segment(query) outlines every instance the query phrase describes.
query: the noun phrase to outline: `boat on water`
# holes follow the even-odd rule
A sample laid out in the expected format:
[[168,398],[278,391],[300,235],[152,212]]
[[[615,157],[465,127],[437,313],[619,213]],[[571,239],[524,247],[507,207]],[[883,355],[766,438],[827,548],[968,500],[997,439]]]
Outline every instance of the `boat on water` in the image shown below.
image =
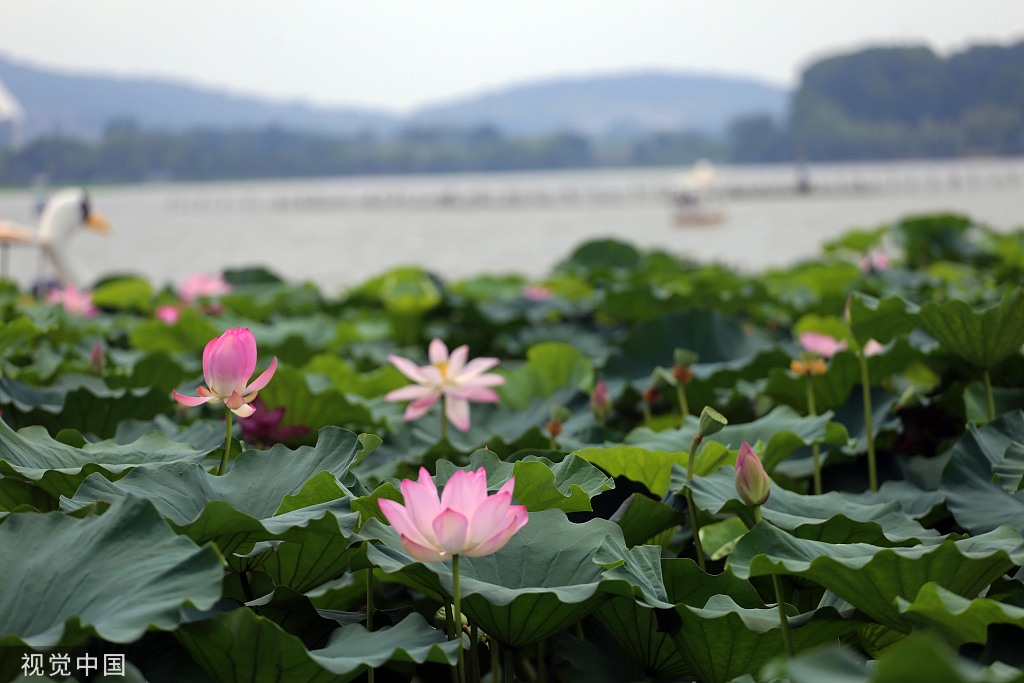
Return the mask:
[[674,210],[674,222],[680,227],[717,225],[726,220],[726,212],[720,207],[711,202],[709,198],[716,184],[715,166],[707,159],[701,159],[688,171],[678,176],[673,184],[672,199]]

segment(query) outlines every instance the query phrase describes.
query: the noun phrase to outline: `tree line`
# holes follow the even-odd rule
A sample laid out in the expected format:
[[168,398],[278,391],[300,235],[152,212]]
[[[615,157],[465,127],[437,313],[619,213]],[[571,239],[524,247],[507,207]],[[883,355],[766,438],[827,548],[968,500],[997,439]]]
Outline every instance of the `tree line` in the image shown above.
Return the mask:
[[0,151],[0,184],[23,184],[44,173],[52,182],[117,182],[167,178],[198,179],[321,176],[328,175],[554,169],[606,166],[690,164],[701,158],[727,162],[776,162],[943,157],[1024,154],[1024,42],[1008,47],[980,46],[943,58],[926,48],[878,48],[820,60],[805,70],[785,121],[756,114],[733,121],[725,134],[717,136],[689,131],[651,133],[630,138],[590,138],[570,132],[531,137],[509,136],[490,126],[466,128],[412,128],[391,136],[358,135],[341,138],[270,128],[258,130],[201,129],[178,133],[142,130],[130,121],[113,121],[98,141],[54,137],[38,139],[16,150]]

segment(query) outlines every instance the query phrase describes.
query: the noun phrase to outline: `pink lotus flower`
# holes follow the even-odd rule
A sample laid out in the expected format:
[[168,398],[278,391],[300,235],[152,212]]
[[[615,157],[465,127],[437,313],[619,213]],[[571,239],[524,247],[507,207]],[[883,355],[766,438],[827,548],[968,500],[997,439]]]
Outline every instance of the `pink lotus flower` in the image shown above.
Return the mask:
[[865,357],[871,357],[880,354],[885,350],[885,346],[876,340],[871,338],[863,347],[863,352]]
[[95,317],[99,311],[92,301],[92,292],[79,290],[74,284],[69,284],[64,288],[51,290],[47,297],[47,303],[61,305],[69,313],[86,317]]
[[735,472],[735,484],[737,492],[742,501],[748,505],[761,505],[768,499],[770,492],[770,481],[757,454],[747,442],[743,441],[737,458]]
[[799,344],[807,351],[819,355],[825,358],[831,358],[838,352],[846,349],[847,345],[845,341],[838,340],[828,335],[812,332],[806,332],[799,335]]
[[499,360],[495,358],[477,358],[467,363],[468,346],[464,345],[457,348],[449,355],[447,346],[439,339],[435,339],[429,344],[428,355],[431,364],[420,367],[408,359],[393,355],[387,356],[391,363],[408,378],[416,383],[390,392],[384,397],[386,401],[411,401],[404,414],[404,421],[410,421],[422,417],[439,398],[444,397],[444,411],[449,421],[459,430],[465,432],[470,428],[470,416],[469,401],[480,402],[497,402],[500,398],[490,387],[502,385],[506,380],[499,375],[485,372],[498,364]]
[[209,402],[215,403],[224,401],[227,407],[240,417],[249,417],[255,410],[250,404],[257,397],[257,392],[268,384],[276,371],[277,361],[276,356],[269,367],[251,384],[245,385],[255,370],[257,359],[257,350],[254,336],[247,327],[228,330],[207,344],[203,354],[203,372],[207,387],[198,387],[198,396],[183,396],[173,390],[172,395],[181,404],[192,407]]
[[169,325],[175,324],[180,318],[181,313],[179,308],[177,306],[169,305],[162,305],[157,307],[155,314],[157,319]]
[[542,285],[527,285],[522,287],[521,294],[523,298],[532,301],[542,301],[551,298],[552,294],[551,290],[547,287]]
[[597,418],[603,422],[607,417],[611,409],[612,405],[606,382],[602,379],[596,382],[590,396],[590,405],[591,409]]
[[177,291],[180,299],[186,304],[190,304],[202,298],[208,298],[217,297],[229,293],[232,288],[230,284],[224,280],[220,274],[197,273],[189,276],[179,284]]
[[473,472],[457,470],[446,484],[440,497],[428,471],[420,467],[418,482],[407,479],[400,483],[405,505],[386,499],[378,500],[381,511],[400,536],[403,546],[410,556],[421,562],[439,562],[455,555],[482,557],[498,551],[527,523],[528,515],[525,507],[511,504],[515,478],[509,479],[494,496],[487,496],[487,475],[483,467]]
[[891,260],[888,254],[880,250],[873,250],[862,258],[859,265],[862,272],[867,273],[874,271],[881,271],[888,270],[891,266]]

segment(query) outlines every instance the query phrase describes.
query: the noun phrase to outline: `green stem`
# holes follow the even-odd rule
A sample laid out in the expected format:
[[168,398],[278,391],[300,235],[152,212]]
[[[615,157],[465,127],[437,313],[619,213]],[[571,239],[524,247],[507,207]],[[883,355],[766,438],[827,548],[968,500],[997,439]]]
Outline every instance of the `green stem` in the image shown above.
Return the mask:
[[469,663],[470,673],[469,679],[474,683],[480,683],[481,675],[479,661],[479,629],[475,622],[470,625],[470,659]]
[[[371,568],[367,570],[366,592],[366,629],[369,633],[373,631],[373,594],[374,590],[373,569]],[[369,683],[374,683],[375,677],[375,670],[372,666],[367,673]]]
[[230,451],[232,432],[232,412],[228,409],[226,416],[226,431],[225,446],[217,474],[219,475],[223,475],[226,469]]
[[[444,605],[448,634],[448,639],[452,642],[456,637],[455,624],[452,613],[452,604],[447,602]],[[458,668],[450,669],[452,683],[459,683]]]
[[[695,506],[692,495],[691,488],[687,484],[685,492],[688,508],[695,552],[699,568],[703,571],[706,571],[705,563],[699,533],[700,529]],[[695,459],[696,453],[702,442],[702,436],[697,433],[691,443],[688,460],[687,475],[687,482],[692,481],[695,465]]]
[[441,442],[447,442],[448,428],[448,423],[443,402],[440,411],[440,438]]
[[685,390],[681,382],[676,385],[677,398],[680,408],[680,427],[685,422],[685,418],[689,415],[689,408]]
[[537,666],[537,675],[539,681],[547,681],[546,640],[541,640],[536,644]]
[[652,423],[652,414],[651,410],[650,405],[645,399],[643,402],[643,408],[644,422],[646,427],[651,429]]
[[996,412],[993,392],[990,375],[987,369],[983,371],[983,379],[986,401],[988,417],[988,421],[991,422],[996,419]]
[[501,683],[501,670],[499,646],[496,640],[490,637],[488,645],[490,651],[491,671],[491,683]]
[[453,613],[455,624],[456,639],[458,643],[457,653],[458,655],[458,661],[459,683],[466,683],[465,666],[465,661],[462,643],[462,622],[460,588],[460,555],[455,553],[452,557],[453,587]]
[[785,606],[783,588],[780,575],[774,574],[772,576],[776,597],[779,614],[782,637],[785,650],[788,657],[792,658],[794,654],[787,615],[785,610]]
[[515,680],[515,669],[514,665],[513,652],[511,648],[506,647],[504,653],[504,666],[503,683],[513,683]]
[[877,466],[876,459],[875,444],[873,432],[873,421],[869,369],[866,356],[861,352],[859,356],[861,376],[863,407],[867,446],[870,491],[878,491],[878,486]]
[[[822,491],[820,456],[820,447],[816,440],[812,445],[813,473],[813,486],[815,495],[821,495]],[[817,415],[814,389],[810,374],[806,381],[806,397],[808,409],[808,415],[813,417]]]

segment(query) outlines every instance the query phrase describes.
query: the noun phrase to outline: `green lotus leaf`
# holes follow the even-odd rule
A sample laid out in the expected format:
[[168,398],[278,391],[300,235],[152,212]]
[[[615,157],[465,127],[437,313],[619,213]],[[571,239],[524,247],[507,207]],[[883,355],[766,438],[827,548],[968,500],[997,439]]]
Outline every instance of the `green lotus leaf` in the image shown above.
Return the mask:
[[[329,428],[322,431],[316,447],[301,447],[293,451],[279,445],[265,451],[248,451],[239,456],[224,476],[212,475],[199,465],[179,464],[162,467],[138,467],[127,476],[113,483],[93,475],[83,483],[73,498],[61,502],[66,509],[75,509],[99,500],[112,501],[129,495],[146,496],[172,524],[199,543],[215,541],[225,556],[258,540],[288,539],[291,530],[312,528],[319,534],[343,536],[354,527],[357,515],[349,510],[350,491],[342,484],[340,489],[322,486],[323,473],[338,480],[345,479],[356,456],[358,441],[355,434],[338,428]],[[313,494],[336,496],[338,489],[347,495],[343,500],[318,500]],[[298,500],[307,507],[295,508]]]
[[0,419],[0,473],[34,483],[53,496],[71,496],[82,482],[91,474],[98,473],[109,479],[116,479],[139,465],[166,466],[201,462],[210,450],[204,449],[198,450],[187,444],[178,443],[157,432],[150,432],[127,444],[103,441],[76,448],[55,440],[41,427],[30,427],[14,432]]
[[988,639],[988,626],[992,624],[1013,624],[1024,628],[1024,608],[1006,604],[987,598],[968,599],[950,591],[935,583],[926,583],[911,602],[902,598],[897,598],[897,607],[906,619],[915,625],[924,626],[940,633],[952,646],[959,646],[964,643],[986,643]]
[[769,575],[794,575],[809,579],[831,591],[883,625],[906,633],[909,629],[895,605],[896,597],[912,599],[926,582],[933,581],[960,595],[974,597],[1013,566],[1024,564],[1024,544],[1019,533],[1009,527],[1001,527],[988,533],[955,541],[948,539],[939,544],[892,548],[883,548],[865,543],[835,544],[797,538],[769,524],[761,523],[740,540],[729,561],[732,571],[741,578]]
[[940,303],[931,300],[922,305],[920,312],[920,324],[939,342],[946,351],[966,361],[979,369],[990,369],[1003,360],[1018,352],[1024,342],[1024,290],[1019,288],[1004,297],[998,305],[980,310],[973,309],[965,302],[953,299]]
[[857,342],[862,346],[872,339],[887,345],[892,339],[909,334],[918,324],[917,317],[918,307],[898,296],[891,296],[880,299],[855,291],[850,298],[850,316],[852,331]]
[[140,323],[130,330],[129,337],[132,347],[144,351],[162,352],[172,355],[179,353],[187,353],[200,354],[207,343],[223,332],[206,317],[191,308],[182,309],[179,319],[174,324],[168,324],[158,320],[148,320]]
[[610,519],[622,528],[623,538],[628,547],[653,541],[654,537],[682,523],[685,519],[681,512],[661,501],[639,493],[635,493],[630,495]]
[[1007,493],[999,483],[993,481],[993,470],[1003,462],[1009,449],[1015,444],[1024,444],[1024,410],[1005,414],[981,428],[969,424],[966,432],[955,444],[942,477],[940,489],[945,493],[948,508],[960,525],[973,533],[990,530],[1004,524],[1024,529],[1024,492]]
[[15,379],[0,376],[0,403],[16,414],[21,423],[43,426],[53,432],[66,428],[72,428],[104,438],[112,436],[123,419],[148,419],[169,410],[173,403],[169,391],[156,386],[141,388],[109,388],[101,378],[78,375],[65,375],[60,377],[49,387],[39,388]]
[[304,436],[297,437],[291,442],[313,444],[319,430],[332,425],[341,425],[354,430],[368,430],[375,422],[369,409],[363,404],[328,386],[320,387],[311,386],[312,379],[296,369],[288,366],[279,366],[271,383],[259,393],[269,411],[281,407],[285,408],[283,424],[305,426],[309,432]]
[[390,364],[381,366],[372,372],[360,372],[345,360],[333,354],[324,354],[315,355],[301,368],[304,374],[318,374],[328,378],[332,385],[340,392],[354,394],[369,398],[383,395],[392,390],[409,384],[409,380]]
[[0,357],[4,356],[9,348],[21,342],[26,342],[38,336],[41,332],[32,319],[23,315],[6,322],[0,328]]
[[[632,595],[640,589],[623,580],[603,580],[605,569],[594,559],[608,535],[625,552],[619,528],[607,520],[596,519],[580,524],[572,524],[560,510],[549,510],[530,514],[528,523],[497,553],[485,557],[461,559],[462,610],[486,632],[507,647],[518,648],[540,641],[579,621],[611,594]],[[367,546],[367,559],[385,572],[403,574],[431,592],[450,595],[452,591],[451,566],[449,562],[422,564],[407,556],[394,530],[374,519],[368,521],[360,533],[360,537],[381,541]]]
[[26,644],[35,648],[77,644],[92,634],[111,642],[130,643],[150,629],[173,630],[183,621],[182,610],[188,606],[207,610],[220,598],[222,574],[220,560],[212,548],[199,548],[189,540],[173,533],[148,501],[133,497],[117,502],[101,515],[91,515],[80,519],[58,513],[10,515],[0,527],[0,545],[17,552],[4,552],[0,558],[0,641],[6,645]]
[[[744,440],[753,446],[759,442],[765,444],[758,454],[769,471],[797,449],[817,442],[830,445],[847,444],[849,437],[843,425],[832,421],[834,413],[826,411],[817,416],[802,416],[788,406],[778,406],[760,418],[747,423],[731,424],[714,434],[706,437],[705,442],[716,442],[728,446],[731,451],[737,451]],[[698,420],[694,417],[687,419],[681,429],[656,432],[639,427],[627,436],[626,443],[655,450],[671,451],[688,450],[698,428]]]
[[514,498],[531,512],[557,508],[566,512],[591,511],[591,498],[614,487],[614,481],[600,470],[583,459],[570,454],[561,461],[554,463],[546,458],[530,455],[511,463],[503,462],[491,451],[477,450],[471,457],[469,465],[464,468],[456,468],[450,461],[438,460],[435,481],[438,486],[443,485],[457,469],[475,470],[483,467],[488,473],[488,488],[495,491],[510,478],[515,477]]
[[[675,471],[680,471],[685,479],[685,470],[689,457],[687,452],[667,452],[632,446],[612,446],[580,449],[575,454],[607,471],[613,476],[622,476],[634,481],[642,483],[655,495],[664,495],[671,489]],[[695,460],[695,473],[699,475],[707,474],[717,469],[730,460],[734,461],[735,456],[724,445],[709,441],[701,449]]]
[[[904,512],[897,502],[865,504],[844,493],[832,492],[814,496],[796,494],[774,483],[768,499],[761,507],[762,515],[768,522],[801,538],[829,543],[870,543],[882,546],[892,546],[938,542],[942,539],[935,529],[927,529]],[[749,508],[738,499],[735,486],[735,471],[733,467],[726,467],[710,475],[696,478],[690,483],[696,507],[716,515],[725,513],[740,514],[753,521]]]
[[192,657],[219,680],[228,683],[273,682],[343,683],[354,679],[367,669],[379,667],[390,661],[420,664],[430,662],[452,665],[456,662],[456,649],[461,643],[447,642],[443,633],[430,627],[419,614],[411,614],[393,627],[367,632],[363,626],[355,624],[336,629],[325,647],[308,651],[299,638],[285,631],[271,620],[255,615],[251,610],[243,608],[218,615],[210,620],[183,625],[175,634]]
[[566,387],[587,390],[593,385],[593,369],[589,359],[574,347],[562,342],[545,342],[535,345],[527,351],[527,361],[523,367],[505,372],[506,383],[497,390],[503,401],[514,408],[524,408],[536,399],[549,398],[556,390]]
[[137,277],[125,277],[108,280],[96,287],[92,292],[92,300],[95,305],[106,308],[141,311],[148,311],[151,307],[154,293],[152,287],[148,281]]
[[[777,607],[758,609],[742,608],[728,595],[712,596],[703,608],[681,605],[678,609],[682,621],[676,641],[681,654],[699,681],[711,683],[725,683],[745,674],[754,674],[771,659],[784,650]],[[843,617],[831,607],[789,617],[791,640],[795,652],[800,652],[834,640],[863,626],[862,621]]]

